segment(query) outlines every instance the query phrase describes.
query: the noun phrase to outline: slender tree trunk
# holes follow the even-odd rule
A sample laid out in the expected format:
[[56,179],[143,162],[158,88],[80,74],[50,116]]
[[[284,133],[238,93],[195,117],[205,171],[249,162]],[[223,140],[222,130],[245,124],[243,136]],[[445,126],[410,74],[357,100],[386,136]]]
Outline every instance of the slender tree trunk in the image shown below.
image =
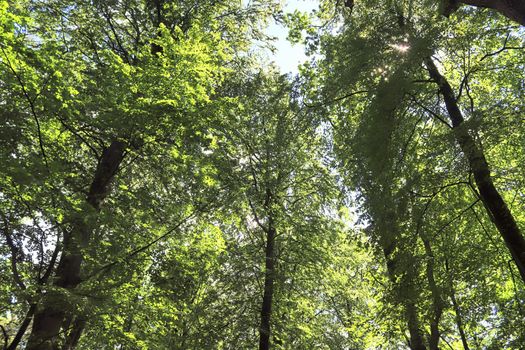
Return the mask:
[[[88,245],[94,224],[90,211],[99,212],[102,201],[109,195],[111,182],[119,167],[124,157],[125,145],[122,141],[113,141],[109,147],[104,150],[96,169],[95,175],[90,187],[86,200],[90,208],[77,217],[71,219],[71,232],[64,235],[62,255],[56,271],[54,285],[69,290],[74,289],[81,281],[81,266],[83,259],[81,250]],[[58,337],[65,319],[67,302],[63,300],[63,294],[56,292],[48,292],[42,301],[40,307],[35,314],[31,333],[28,341],[27,350],[54,350],[58,348]]]
[[460,307],[456,299],[454,290],[451,290],[451,298],[453,305],[455,313],[455,319],[463,346],[464,350],[470,350],[464,329],[462,320],[461,311]]
[[416,305],[413,301],[409,301],[404,304],[407,321],[410,337],[410,341],[409,346],[411,350],[426,350],[426,347],[424,343],[424,339],[420,328]]
[[64,346],[61,348],[64,350],[74,350],[77,345],[84,329],[86,324],[86,319],[81,316],[77,316],[73,322],[68,325],[71,329],[68,334],[65,341]]
[[260,317],[261,321],[260,326],[260,333],[259,350],[268,350],[270,347],[270,338],[271,332],[270,327],[271,323],[272,305],[273,294],[275,275],[275,253],[274,249],[275,245],[275,237],[276,233],[271,215],[270,214],[266,237],[265,262],[264,291]]
[[497,11],[506,17],[522,25],[525,25],[525,1],[521,0],[445,0],[444,11],[444,15],[448,17],[453,12],[458,8],[460,4],[470,5],[472,6],[492,9]]
[[452,89],[445,77],[441,75],[434,63],[430,58],[426,58],[425,63],[431,78],[436,82],[439,87],[440,93],[443,95],[448,113],[453,127],[455,137],[467,159],[474,177],[480,196],[480,197],[507,246],[524,282],[525,282],[525,240],[513,216],[504,200],[494,185],[490,172],[489,166],[483,152],[477,144],[474,138],[468,129],[463,123],[464,119]]
[[30,323],[33,317],[34,312],[36,311],[37,305],[35,304],[31,304],[22,323],[19,328],[15,336],[9,345],[6,349],[7,350],[16,350]]
[[383,246],[383,252],[386,260],[388,277],[395,285],[397,297],[403,307],[408,330],[410,335],[409,346],[411,350],[426,350],[422,331],[420,327],[416,304],[414,300],[416,293],[413,287],[412,281],[409,281],[411,274],[406,271],[401,272],[401,283],[396,282],[396,278],[400,273],[397,269],[397,261],[392,255],[396,247],[395,239],[393,239],[388,242],[382,238],[381,243]]
[[[408,341],[410,349],[415,350],[426,350],[423,334],[419,320],[416,301],[418,297],[413,278],[416,275],[413,270],[415,264],[406,263],[414,258],[411,251],[400,245],[400,236],[396,218],[404,215],[406,209],[405,205],[395,202],[390,191],[382,191],[383,205],[384,215],[377,220],[378,229],[380,233],[379,242],[385,257],[388,277],[394,287],[394,291],[397,301],[403,308],[405,320],[409,333],[410,337]],[[398,264],[403,258],[406,258],[406,262]],[[400,252],[406,254],[405,256],[399,256]]]
[[455,320],[460,336],[463,346],[464,350],[470,350],[464,329],[462,320],[461,309],[455,295],[455,290],[453,284],[453,279],[449,267],[448,258],[445,262],[445,266],[447,273],[451,301],[452,301],[455,314]]
[[434,317],[431,321],[430,327],[429,350],[439,350],[438,346],[441,334],[439,328],[439,323],[443,312],[444,304],[442,298],[440,289],[435,281],[434,272],[435,261],[430,242],[429,240],[420,235],[420,237],[423,242],[427,259],[426,274],[428,283],[431,291]]
[[427,350],[424,341],[423,333],[421,329],[417,309],[416,302],[414,301],[415,291],[412,285],[412,281],[408,280],[408,275],[401,278],[406,280],[400,284],[404,287],[397,286],[398,289],[397,293],[404,309],[408,329],[410,335],[409,344],[410,350]]

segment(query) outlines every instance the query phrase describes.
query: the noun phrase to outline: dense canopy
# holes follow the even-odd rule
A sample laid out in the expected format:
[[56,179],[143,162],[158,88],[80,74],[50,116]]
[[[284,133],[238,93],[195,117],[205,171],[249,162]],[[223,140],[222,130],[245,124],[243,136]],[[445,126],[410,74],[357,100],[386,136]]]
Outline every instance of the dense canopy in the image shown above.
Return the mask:
[[[315,1],[316,11],[288,11],[284,1],[226,0],[0,0],[0,345],[4,350],[141,349],[334,349],[405,349],[416,350],[525,349],[525,3],[521,0],[375,0]],[[290,41],[304,49],[308,57],[296,74],[283,74],[268,56],[275,42],[267,26],[280,26]]]

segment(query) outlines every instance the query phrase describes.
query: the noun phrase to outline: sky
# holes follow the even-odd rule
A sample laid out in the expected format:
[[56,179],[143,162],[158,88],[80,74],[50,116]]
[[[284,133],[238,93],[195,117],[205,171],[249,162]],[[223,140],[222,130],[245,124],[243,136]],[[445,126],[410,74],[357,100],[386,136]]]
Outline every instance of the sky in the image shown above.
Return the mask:
[[[269,53],[271,61],[275,62],[280,68],[282,73],[297,73],[299,65],[308,59],[304,53],[304,47],[300,44],[293,45],[286,40],[287,34],[287,29],[282,26],[275,23],[272,23],[265,33],[278,38],[274,43],[276,50],[274,54]],[[285,5],[284,12],[293,12],[294,10],[298,10],[302,12],[310,12],[314,9],[318,9],[318,1],[314,0],[287,0]]]

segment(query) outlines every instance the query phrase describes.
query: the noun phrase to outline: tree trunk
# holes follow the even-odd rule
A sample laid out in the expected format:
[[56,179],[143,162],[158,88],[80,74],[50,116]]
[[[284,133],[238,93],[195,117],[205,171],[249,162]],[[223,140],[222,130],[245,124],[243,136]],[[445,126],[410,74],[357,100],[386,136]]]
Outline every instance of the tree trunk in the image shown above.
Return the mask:
[[432,302],[434,317],[431,321],[430,327],[429,350],[439,350],[438,346],[440,338],[439,323],[443,312],[444,304],[442,299],[440,290],[435,280],[434,273],[434,265],[435,263],[430,241],[421,235],[419,236],[423,242],[427,259],[426,274],[432,296]]
[[[95,174],[86,198],[87,203],[91,209],[86,210],[80,215],[71,219],[71,231],[64,235],[62,255],[55,274],[54,286],[70,290],[74,289],[81,281],[81,266],[83,258],[81,250],[88,245],[93,227],[89,211],[99,212],[102,201],[109,195],[111,182],[119,167],[124,157],[125,145],[122,141],[113,141],[109,147],[105,148],[97,166]],[[43,298],[41,306],[35,314],[32,330],[28,341],[27,350],[56,350],[59,345],[58,339],[66,314],[64,297],[62,293],[49,291]]]
[[[417,299],[417,291],[412,277],[416,275],[412,269],[417,264],[412,264],[405,262],[399,263],[405,258],[409,261],[413,259],[412,251],[402,246],[400,248],[401,238],[397,222],[397,217],[404,215],[406,208],[395,201],[390,191],[383,190],[381,196],[383,200],[381,205],[384,206],[381,210],[384,214],[376,220],[376,224],[379,231],[379,241],[386,263],[388,277],[392,284],[397,302],[402,306],[405,320],[410,336],[408,340],[409,346],[411,350],[426,350],[424,339],[419,320],[416,301]],[[394,255],[402,253],[407,254],[404,256]]]
[[76,347],[84,329],[86,324],[86,321],[84,317],[78,315],[72,323],[72,325],[68,325],[68,328],[71,327],[71,329],[67,336],[62,350],[72,350]]
[[16,350],[30,323],[33,317],[33,315],[36,310],[37,305],[35,304],[31,304],[22,323],[19,328],[15,336],[12,341],[6,349],[7,350]]
[[525,282],[525,240],[514,218],[505,202],[493,183],[488,163],[483,152],[476,143],[474,138],[469,131],[463,124],[464,119],[452,89],[445,77],[440,74],[434,63],[430,58],[426,58],[425,63],[431,78],[436,82],[439,87],[440,93],[443,95],[449,117],[452,123],[455,137],[467,159],[474,177],[479,193],[480,197],[507,246],[524,282]]
[[426,350],[426,346],[425,346],[423,337],[422,332],[420,328],[417,312],[416,304],[412,301],[405,302],[405,312],[407,317],[407,321],[410,337],[409,346],[411,350]]
[[497,11],[506,17],[522,25],[525,25],[525,1],[521,0],[446,0],[444,6],[444,15],[448,17],[453,12],[458,8],[460,4],[470,5],[472,6],[492,9]]
[[270,216],[266,236],[265,262],[264,291],[260,317],[261,318],[260,329],[260,333],[259,350],[268,350],[270,347],[270,329],[274,283],[275,277],[275,253],[274,248],[276,231],[273,225],[273,221],[271,215]]
[[455,320],[460,336],[463,346],[464,350],[470,350],[464,330],[462,318],[461,313],[461,309],[457,301],[453,284],[453,279],[450,272],[448,260],[445,260],[445,266],[447,273],[447,277],[449,285],[450,297],[453,304],[455,315]]
[[402,281],[399,285],[395,278],[400,273],[397,269],[397,261],[392,255],[396,247],[395,239],[390,240],[388,243],[386,239],[381,239],[381,244],[383,247],[383,252],[386,260],[388,277],[395,286],[397,297],[404,309],[405,316],[410,336],[409,343],[410,350],[426,350],[423,337],[423,333],[420,328],[416,304],[414,300],[414,297],[416,293],[410,280],[409,276],[412,276],[406,271],[402,271]]

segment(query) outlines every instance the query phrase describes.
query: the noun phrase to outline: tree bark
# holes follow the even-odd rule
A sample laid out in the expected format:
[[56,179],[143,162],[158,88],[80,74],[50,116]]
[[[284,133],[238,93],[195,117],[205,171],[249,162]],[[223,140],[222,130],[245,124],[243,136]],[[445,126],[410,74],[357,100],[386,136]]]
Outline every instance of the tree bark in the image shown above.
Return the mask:
[[511,20],[516,22],[521,25],[525,25],[525,1],[521,0],[446,0],[444,5],[443,14],[448,17],[453,12],[462,4],[483,8],[487,8],[495,10]]
[[453,279],[450,272],[448,260],[445,260],[445,266],[447,273],[447,277],[449,285],[449,289],[451,301],[452,301],[455,314],[455,320],[460,336],[463,346],[464,350],[470,350],[464,329],[462,317],[461,313],[461,309],[455,295],[455,290],[453,284]]
[[[110,191],[110,185],[124,157],[125,146],[123,142],[115,140],[104,150],[97,166],[95,174],[85,201],[91,208],[77,217],[71,218],[71,231],[64,235],[62,255],[55,273],[54,286],[69,290],[73,290],[81,281],[81,265],[83,261],[82,250],[88,245],[93,227],[93,222],[89,222],[90,217],[89,212],[93,210],[98,213],[103,200],[107,197]],[[56,350],[59,345],[58,339],[66,314],[65,305],[61,301],[63,294],[56,292],[48,292],[44,297],[34,317],[32,329],[26,350]]]
[[408,301],[405,305],[405,312],[407,317],[407,321],[410,337],[409,346],[411,350],[426,350],[426,347],[424,343],[424,339],[421,331],[417,314],[417,310],[416,305],[413,301]]
[[[413,264],[402,262],[403,258],[411,260],[413,256],[412,252],[404,247],[400,247],[401,239],[397,222],[397,217],[404,215],[405,207],[394,200],[390,191],[383,190],[381,196],[383,200],[381,205],[384,206],[379,211],[384,213],[376,221],[377,228],[379,231],[379,237],[378,241],[386,261],[387,275],[393,286],[394,293],[398,303],[402,306],[405,320],[409,335],[408,344],[411,350],[426,350],[423,334],[419,320],[416,301],[417,299],[417,292],[413,279],[415,273],[411,271]],[[395,255],[401,253],[405,253],[405,256]]]
[[[409,346],[411,350],[427,350],[424,342],[423,333],[420,326],[416,303],[414,300],[415,292],[412,283],[406,275],[402,277],[403,282],[400,284],[404,287],[397,286],[397,294],[403,306],[410,338],[409,339]],[[391,261],[387,266],[390,278],[395,283],[395,278],[394,265],[396,264]]]
[[525,283],[525,240],[513,216],[504,200],[494,185],[490,172],[490,168],[483,152],[468,129],[464,124],[464,119],[452,89],[445,77],[441,75],[431,58],[425,58],[425,64],[430,76],[438,85],[440,93],[443,95],[449,117],[452,123],[455,138],[467,159],[474,177],[475,181],[481,200],[484,204],[492,220],[503,238],[520,273],[522,279]]
[[404,309],[405,317],[410,337],[409,340],[409,346],[411,350],[426,350],[422,331],[420,327],[416,304],[414,300],[415,292],[407,271],[403,271],[401,278],[402,282],[399,286],[395,276],[399,275],[399,271],[397,271],[397,261],[392,255],[396,247],[395,238],[388,241],[385,239],[381,239],[381,243],[383,247],[383,253],[386,260],[388,277],[395,286],[397,297]]
[[85,318],[81,316],[77,316],[72,323],[71,330],[68,335],[62,348],[64,350],[74,350],[77,345],[79,341],[86,324]]
[[33,315],[36,310],[37,305],[35,304],[31,304],[22,323],[19,328],[15,336],[9,345],[6,349],[7,350],[16,350],[30,323],[33,317]]
[[271,323],[272,305],[273,294],[275,275],[275,253],[274,249],[276,232],[273,226],[271,215],[268,226],[266,234],[265,264],[264,291],[260,317],[261,321],[260,326],[260,333],[259,350],[268,350],[270,347],[270,339],[271,331],[270,327]]
[[441,334],[439,328],[439,323],[443,312],[444,304],[440,290],[435,280],[434,273],[434,267],[435,263],[431,245],[429,240],[420,235],[420,237],[423,242],[427,259],[426,274],[432,296],[432,302],[434,317],[431,321],[430,326],[430,330],[431,332],[429,340],[429,350],[438,350],[438,347]]

